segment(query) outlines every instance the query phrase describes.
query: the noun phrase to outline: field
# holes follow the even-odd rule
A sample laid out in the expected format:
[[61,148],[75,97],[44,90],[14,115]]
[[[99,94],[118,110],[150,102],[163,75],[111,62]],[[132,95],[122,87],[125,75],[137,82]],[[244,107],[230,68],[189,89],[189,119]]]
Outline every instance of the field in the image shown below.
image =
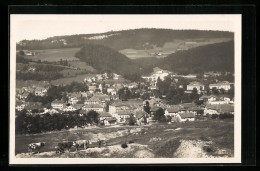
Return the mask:
[[52,80],[51,83],[55,85],[66,85],[71,83],[72,82],[83,82],[86,77],[90,77],[90,76],[92,77],[96,75],[93,74],[81,74],[83,75],[79,75],[72,77],[61,78],[56,80]]
[[[182,123],[161,124],[157,123],[151,125],[141,126],[129,126],[94,128],[83,128],[72,130],[65,130],[58,132],[54,132],[31,135],[17,135],[15,148],[16,152],[16,157],[55,157],[59,158],[70,157],[78,157],[87,158],[91,157],[96,158],[144,158],[142,157],[149,158],[189,158],[220,157],[234,157],[234,123],[233,119],[227,119],[225,120],[213,120]],[[87,139],[93,142],[87,150],[82,149],[78,152],[74,152],[76,150],[72,148],[70,153],[66,152],[60,155],[55,154],[54,146],[63,141],[69,141],[78,140],[81,139]],[[29,155],[27,152],[27,145],[34,142],[47,142],[46,146],[42,149],[40,154]],[[99,138],[105,139],[108,145],[98,148],[96,142]],[[128,147],[124,148],[120,147],[122,143],[127,143]]]
[[95,72],[95,69],[92,67],[88,65],[84,62],[78,61],[69,61],[70,66],[72,66],[72,67],[87,71],[91,72]]
[[[132,49],[125,49],[118,51],[121,53],[132,59],[135,59],[149,57],[153,57],[162,58],[167,56],[170,54],[175,53],[175,51],[180,50],[188,50],[188,49],[200,46],[217,43],[224,42],[231,40],[230,38],[213,38],[211,39],[195,39],[173,40],[175,41],[165,43],[162,47],[153,46],[153,48],[151,49],[142,50]],[[189,44],[186,42],[197,42],[193,44],[194,43]]]
[[60,61],[60,59],[65,60],[71,61],[74,60],[80,60],[75,57],[74,56],[76,52],[80,50],[80,48],[63,48],[61,49],[52,49],[36,50],[32,50],[32,52],[34,52],[38,53],[37,55],[33,56],[26,56],[26,58],[35,60],[35,61],[39,60],[44,61],[48,61],[52,62],[56,61]]

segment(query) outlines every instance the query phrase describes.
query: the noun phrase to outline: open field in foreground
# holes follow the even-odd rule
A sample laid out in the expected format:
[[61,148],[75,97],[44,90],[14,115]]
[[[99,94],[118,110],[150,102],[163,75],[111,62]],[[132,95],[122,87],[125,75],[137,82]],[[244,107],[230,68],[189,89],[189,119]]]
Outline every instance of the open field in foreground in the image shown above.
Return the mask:
[[[199,121],[184,123],[158,124],[148,125],[140,127],[140,126],[109,127],[86,129],[69,130],[31,135],[17,135],[15,148],[16,152],[16,157],[29,157],[68,158],[118,158],[187,158],[230,157],[234,157],[234,123],[233,119],[228,119],[224,120],[219,120]],[[84,150],[83,148],[77,153],[73,147],[70,153],[66,152],[60,155],[56,154],[55,151],[54,146],[63,141],[69,141],[78,140],[81,139],[87,139],[93,142],[88,149]],[[34,142],[47,142],[46,146],[41,149],[41,153],[29,155],[27,151],[27,145]],[[100,148],[98,148],[95,142],[100,138],[106,140],[107,145]],[[126,142],[128,146],[127,148],[121,148],[121,144]]]

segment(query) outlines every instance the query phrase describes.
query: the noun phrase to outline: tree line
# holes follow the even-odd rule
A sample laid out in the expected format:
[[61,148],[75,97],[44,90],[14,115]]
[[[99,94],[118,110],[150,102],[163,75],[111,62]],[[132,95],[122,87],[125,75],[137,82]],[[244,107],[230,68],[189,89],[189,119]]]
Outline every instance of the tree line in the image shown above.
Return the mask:
[[15,120],[15,128],[16,134],[29,134],[46,132],[72,128],[77,127],[81,127],[89,124],[93,125],[101,123],[100,122],[98,113],[94,111],[90,111],[82,116],[81,116],[77,114],[55,114],[51,115],[48,113],[40,115],[39,114],[33,115],[27,115],[25,110],[22,111],[17,113],[17,116]]

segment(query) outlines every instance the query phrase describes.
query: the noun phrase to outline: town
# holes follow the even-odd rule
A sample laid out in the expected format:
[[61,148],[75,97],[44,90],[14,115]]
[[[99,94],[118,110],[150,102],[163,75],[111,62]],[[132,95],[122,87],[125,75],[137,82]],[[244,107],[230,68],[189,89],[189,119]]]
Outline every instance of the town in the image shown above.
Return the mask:
[[[74,123],[64,122],[59,129],[82,127],[87,127],[95,125],[100,126],[129,125],[139,125],[152,124],[156,122],[191,122],[197,120],[202,120],[226,116],[233,117],[234,111],[234,87],[233,83],[223,79],[232,77],[232,73],[210,72],[206,72],[202,75],[181,75],[156,67],[152,73],[148,76],[142,76],[143,81],[139,82],[121,83],[116,81],[122,76],[114,73],[110,74],[106,73],[93,75],[93,76],[84,78],[80,83],[73,82],[65,88],[67,86],[52,85],[47,81],[38,81],[37,85],[33,83],[26,87],[16,88],[16,115],[18,123],[25,119],[25,115],[45,117],[51,115],[59,116],[59,115],[79,117]],[[36,123],[31,123],[30,128],[28,125],[20,126],[18,131],[25,133],[38,133],[47,129],[39,128],[32,128],[42,126]],[[115,82],[111,84],[106,83],[109,74]],[[49,129],[56,127],[53,126]]]
[[234,32],[216,31],[156,29],[143,28],[130,30],[114,31],[104,33],[60,36],[56,36],[41,40],[22,40],[16,44],[16,73],[15,114],[15,155],[19,158],[229,158],[234,156],[234,119],[237,115],[234,110],[236,105],[235,94],[234,51]]

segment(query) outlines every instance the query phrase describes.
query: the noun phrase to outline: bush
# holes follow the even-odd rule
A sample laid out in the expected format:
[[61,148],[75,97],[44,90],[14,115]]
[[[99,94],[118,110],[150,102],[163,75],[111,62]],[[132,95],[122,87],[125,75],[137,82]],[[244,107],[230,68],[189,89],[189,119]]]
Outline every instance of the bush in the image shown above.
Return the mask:
[[210,153],[208,152],[213,152],[214,151],[211,147],[207,146],[204,146],[203,149],[204,151]]
[[217,114],[213,114],[212,113],[211,118],[214,119],[218,118],[218,115]]
[[120,146],[123,148],[127,148],[129,146],[125,143]]
[[134,116],[131,115],[129,119],[129,120],[128,124],[131,125],[135,125],[136,124],[136,120]]
[[134,143],[134,141],[130,140],[129,143],[130,144]]
[[220,114],[219,117],[219,119],[227,119],[234,118],[234,115],[229,113],[223,113],[225,114]]

